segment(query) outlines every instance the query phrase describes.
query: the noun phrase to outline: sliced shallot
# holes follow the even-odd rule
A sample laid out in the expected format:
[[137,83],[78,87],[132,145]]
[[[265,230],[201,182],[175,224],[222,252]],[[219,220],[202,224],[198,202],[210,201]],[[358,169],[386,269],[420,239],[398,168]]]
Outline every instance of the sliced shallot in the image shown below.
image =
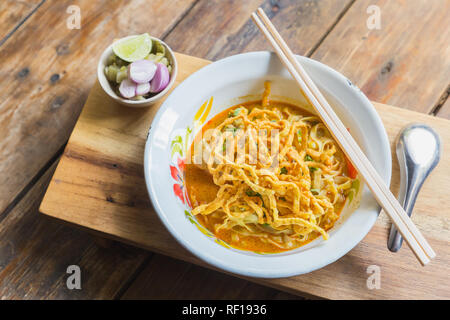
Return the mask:
[[138,95],[138,96],[147,94],[150,90],[150,84],[149,82],[145,82],[147,83],[137,84],[136,89],[136,95]]
[[169,83],[170,77],[169,71],[165,65],[161,63],[157,63],[157,67],[156,72],[151,82],[150,92],[155,93],[157,93],[165,89]]
[[154,75],[157,70],[157,66],[151,61],[147,60],[143,59],[145,60],[139,60],[134,62],[129,65],[128,70],[128,75],[130,79],[136,83],[141,84],[148,82],[153,79]]
[[133,98],[136,94],[136,90],[137,84],[130,80],[130,79],[126,79],[122,81],[119,87],[119,91],[122,96],[123,97],[129,99],[129,98]]

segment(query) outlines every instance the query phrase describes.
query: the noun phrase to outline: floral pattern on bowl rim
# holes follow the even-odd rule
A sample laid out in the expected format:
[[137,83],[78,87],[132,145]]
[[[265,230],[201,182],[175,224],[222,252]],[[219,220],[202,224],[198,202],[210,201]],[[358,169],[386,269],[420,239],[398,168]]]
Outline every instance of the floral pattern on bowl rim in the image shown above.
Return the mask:
[[187,219],[202,233],[213,240],[218,244],[226,248],[230,248],[232,246],[218,238],[211,232],[197,221],[197,219],[191,214],[192,206],[187,191],[185,183],[186,157],[188,155],[192,140],[201,129],[208,117],[212,107],[214,99],[212,96],[211,98],[204,102],[200,108],[197,111],[194,117],[193,124],[185,129],[184,134],[177,134],[171,141],[170,165],[169,166],[171,175],[175,182],[173,186],[173,191],[176,196],[184,207],[184,212]]

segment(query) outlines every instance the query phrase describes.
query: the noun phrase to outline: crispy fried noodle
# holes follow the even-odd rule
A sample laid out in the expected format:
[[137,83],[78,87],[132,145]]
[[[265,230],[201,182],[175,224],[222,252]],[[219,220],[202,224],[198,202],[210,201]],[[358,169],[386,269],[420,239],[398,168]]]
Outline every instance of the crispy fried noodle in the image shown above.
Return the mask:
[[[198,217],[202,216],[201,222],[219,237],[238,248],[263,252],[280,252],[298,247],[320,236],[328,240],[328,231],[334,225],[351,192],[355,192],[354,188],[356,176],[352,178],[344,155],[319,118],[301,111],[297,107],[280,103],[272,103],[269,99],[270,83],[266,83],[262,101],[251,104],[246,104],[231,108],[226,114],[219,118],[214,134],[204,135],[201,143],[210,151],[201,155],[204,161],[202,168],[210,174],[217,191],[213,201],[198,201],[199,195],[195,193],[195,185],[188,185],[188,192],[194,207],[192,214]],[[199,161],[195,157],[195,152],[191,150],[194,163]]]

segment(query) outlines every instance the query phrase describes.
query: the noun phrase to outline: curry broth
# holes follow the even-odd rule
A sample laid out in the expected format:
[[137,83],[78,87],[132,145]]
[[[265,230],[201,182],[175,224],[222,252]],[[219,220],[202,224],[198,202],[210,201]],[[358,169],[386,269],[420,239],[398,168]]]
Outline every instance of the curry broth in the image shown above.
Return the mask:
[[[223,218],[215,218],[211,216],[197,215],[197,221],[211,232],[218,238],[224,241],[231,246],[239,249],[257,252],[274,253],[288,251],[304,245],[312,241],[321,235],[315,231],[315,236],[289,249],[283,249],[271,243],[261,241],[259,237],[238,234],[239,237],[233,236],[233,230],[228,230],[222,229],[216,232],[214,226],[222,222]],[[219,187],[214,184],[212,176],[210,173],[194,164],[186,164],[185,181],[188,195],[191,203],[194,207],[198,205],[208,203],[212,201],[216,198]],[[261,101],[254,101],[252,102],[242,103],[229,108],[218,114],[203,126],[201,133],[207,130],[215,128],[227,118],[230,111],[238,107],[243,106],[247,108],[249,112],[256,107],[261,107]],[[297,106],[282,102],[270,101],[270,105],[264,109],[283,108],[288,108],[292,114],[307,116],[312,116],[313,114]],[[194,153],[194,142],[202,138],[200,132],[194,139],[189,151],[188,157],[192,157]],[[342,207],[334,209],[339,215]]]

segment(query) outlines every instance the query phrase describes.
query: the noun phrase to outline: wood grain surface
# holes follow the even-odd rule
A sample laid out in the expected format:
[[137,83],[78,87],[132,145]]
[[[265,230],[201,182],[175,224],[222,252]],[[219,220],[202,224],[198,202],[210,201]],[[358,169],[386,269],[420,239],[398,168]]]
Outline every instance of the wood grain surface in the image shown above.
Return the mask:
[[[331,0],[314,1],[310,0],[302,1],[293,0],[273,1],[246,1],[244,6],[242,1],[229,1],[216,0],[212,1],[202,1],[191,10],[168,36],[165,40],[176,51],[206,59],[215,60],[235,54],[251,51],[268,50],[269,46],[250,18],[250,14],[260,5],[274,21],[284,37],[291,40],[292,49],[298,54],[307,55],[320,43],[322,39],[338,20],[352,2],[351,0],[343,0],[339,1]],[[223,16],[218,16],[217,12],[224,12]],[[203,30],[207,30],[206,34]]]
[[[361,87],[366,78],[360,75],[361,69],[370,74],[377,90],[368,89],[372,99],[397,104],[401,106],[429,112],[429,105],[424,110],[422,103],[405,104],[418,97],[439,107],[435,115],[450,118],[450,105],[445,92],[448,87],[448,43],[442,42],[442,37],[448,37],[448,23],[442,18],[448,10],[448,2],[437,0],[430,5],[422,0],[397,1],[329,0],[253,0],[246,2],[239,0],[177,0],[144,2],[146,10],[142,10],[143,0],[120,1],[52,0],[2,0],[0,4],[0,56],[2,60],[0,90],[0,173],[0,221],[16,221],[1,228],[18,242],[22,235],[14,233],[21,220],[37,214],[36,205],[25,214],[21,210],[27,210],[22,201],[38,204],[43,194],[36,187],[44,188],[43,175],[47,176],[60,155],[95,79],[96,60],[105,46],[114,38],[134,33],[148,32],[165,40],[176,50],[214,60],[233,54],[254,50],[267,50],[267,45],[247,15],[260,3],[297,53],[323,59],[313,54],[326,44],[324,61],[339,69],[339,55],[355,52],[357,67],[353,66],[353,57],[341,70]],[[89,289],[80,293],[64,292],[64,277],[57,280],[55,276],[71,258],[57,250],[44,251],[45,259],[40,259],[47,234],[54,232],[56,223],[47,219],[40,219],[38,229],[43,231],[41,235],[33,234],[33,240],[41,244],[32,247],[15,245],[13,252],[1,245],[5,258],[0,261],[0,273],[7,279],[14,279],[13,285],[3,280],[0,285],[0,297],[24,298],[29,297],[109,298],[120,297],[122,292],[113,281],[107,280],[104,285],[90,277]],[[109,261],[118,261],[114,250],[104,251],[100,254],[86,255],[77,243],[91,243],[94,248],[106,248],[98,238],[64,227],[51,238],[56,243],[64,241],[66,250],[71,251],[93,269],[96,264],[100,268]],[[359,33],[368,32],[365,23],[367,5],[376,3],[382,10],[382,30],[371,32],[370,45],[365,41],[358,42]],[[80,6],[82,17],[82,30],[70,30],[65,27],[67,17],[66,8],[74,4]],[[408,83],[400,89],[391,90],[387,101],[382,87],[397,77]],[[131,288],[145,296],[157,296],[156,292],[136,282],[126,293],[132,295]],[[29,265],[39,264],[41,269],[29,267],[26,278],[18,275],[26,269],[25,265],[16,263],[15,256],[24,258]],[[175,274],[163,270],[159,274],[151,273],[156,281],[170,281]],[[142,268],[142,259],[136,259],[135,263],[127,262],[130,269],[147,272],[148,268]],[[224,296],[232,296],[236,280],[222,290]],[[186,263],[177,263],[178,270],[187,274],[192,267]],[[118,275],[125,287],[134,280],[135,273],[128,277]],[[422,72],[427,86],[416,89],[415,84]],[[407,60],[401,69],[395,59],[397,51]],[[144,265],[155,259],[165,260],[159,256],[147,252]],[[201,280],[200,273],[196,279],[180,279],[179,286]],[[170,298],[187,297],[182,291],[172,291]],[[202,296],[215,289],[213,285],[204,284]],[[394,65],[386,64],[387,57],[394,57]],[[39,272],[50,275],[51,281],[39,276]],[[417,63],[407,57],[410,51]],[[429,68],[430,55],[435,63]]]
[[[121,298],[126,300],[133,299],[191,299],[196,300],[219,299],[233,300],[236,299],[250,299],[265,300],[274,299],[278,300],[283,299],[300,299],[299,297],[286,293],[274,290],[264,286],[241,280],[241,279],[210,270],[178,260],[161,255],[155,255],[155,258],[151,260]],[[168,285],[168,280],[170,276],[170,285]],[[166,275],[161,278],[161,274]]]
[[[34,0],[18,1],[0,1],[0,21],[3,29],[0,38],[1,75],[0,130],[3,137],[0,142],[0,167],[1,177],[0,216],[2,240],[0,247],[0,299],[46,299],[50,298],[73,299],[112,299],[122,294],[122,288],[135,278],[135,272],[153,256],[149,252],[117,244],[105,249],[103,241],[86,233],[40,217],[37,210],[45,189],[52,174],[61,148],[66,142],[95,79],[95,63],[102,50],[114,37],[151,30],[152,34],[162,37],[170,31],[195,2],[191,1],[154,1],[148,7],[155,16],[149,19],[148,11],[136,16],[136,9],[141,5],[142,1],[76,1],[82,12],[82,30],[70,30],[65,27],[67,16],[66,9],[73,1],[38,1]],[[65,270],[69,264],[79,264],[83,274],[83,290],[71,291],[65,286],[66,276]],[[89,40],[95,35],[98,39],[107,38],[106,42]],[[112,269],[117,263],[123,263],[123,268]],[[53,241],[49,247],[48,241]]]
[[[423,0],[410,1],[370,0],[361,0],[355,2],[311,57],[338,70],[358,85],[361,89],[371,100],[427,113],[431,111],[449,83],[450,65],[450,29],[448,25],[450,6],[450,0],[437,0],[433,1]],[[370,15],[366,12],[369,6],[375,6],[379,8],[381,24],[380,29],[368,30],[367,21]]]
[[5,42],[24,21],[43,3],[43,0],[4,0],[0,2],[0,24],[2,27],[0,30],[0,45]]
[[[145,187],[142,166],[144,146],[148,127],[156,111],[157,106],[148,109],[132,110],[124,108],[113,103],[104,103],[106,98],[98,83],[93,89],[68,144],[40,208],[41,212],[53,217],[92,229],[123,241],[158,252],[204,265],[180,247],[162,225],[151,207]],[[447,280],[449,257],[448,243],[450,239],[448,227],[450,220],[449,213],[450,201],[445,190],[448,185],[447,176],[450,165],[450,158],[444,157],[424,186],[417,202],[413,220],[424,233],[439,256],[426,268],[420,267],[410,250],[406,246],[397,254],[390,253],[386,247],[389,220],[382,214],[368,236],[352,251],[334,264],[310,274],[290,278],[262,281],[262,283],[297,294],[304,293],[320,297],[333,298],[450,298],[450,292]],[[443,138],[444,152],[450,148],[450,128],[449,121],[381,104],[375,104],[392,141],[403,126],[413,121],[425,122],[433,126]],[[177,54],[180,70],[177,84],[191,73],[208,63],[204,60]],[[369,265],[379,265],[382,269],[384,279],[381,290],[368,290],[366,286],[366,270]],[[394,161],[392,190],[397,193],[399,176],[397,165]]]
[[142,1],[97,1],[81,0],[76,2],[82,13],[82,28],[78,30],[71,30],[66,27],[67,14],[66,9],[73,1],[46,1],[39,9],[0,49],[0,59],[2,63],[0,75],[4,81],[0,81],[0,134],[3,138],[0,142],[0,171],[5,174],[0,175],[0,212],[4,211],[7,206],[66,142],[96,77],[96,67],[99,56],[114,38],[151,30],[152,34],[157,37],[162,35],[172,27],[190,6],[193,1],[179,0],[160,0],[148,2],[147,10],[153,13],[154,19],[148,19],[147,15],[135,15]]
[[[37,209],[56,166],[56,162],[41,178],[6,218],[0,223],[0,298],[5,299],[110,299],[119,294],[129,278],[147,261],[149,255],[146,251],[117,243],[111,247],[107,248],[96,243],[94,236],[87,236],[85,232],[64,225],[37,214]],[[69,276],[66,272],[69,265],[78,265],[81,270],[82,290],[67,290],[66,281]]]

